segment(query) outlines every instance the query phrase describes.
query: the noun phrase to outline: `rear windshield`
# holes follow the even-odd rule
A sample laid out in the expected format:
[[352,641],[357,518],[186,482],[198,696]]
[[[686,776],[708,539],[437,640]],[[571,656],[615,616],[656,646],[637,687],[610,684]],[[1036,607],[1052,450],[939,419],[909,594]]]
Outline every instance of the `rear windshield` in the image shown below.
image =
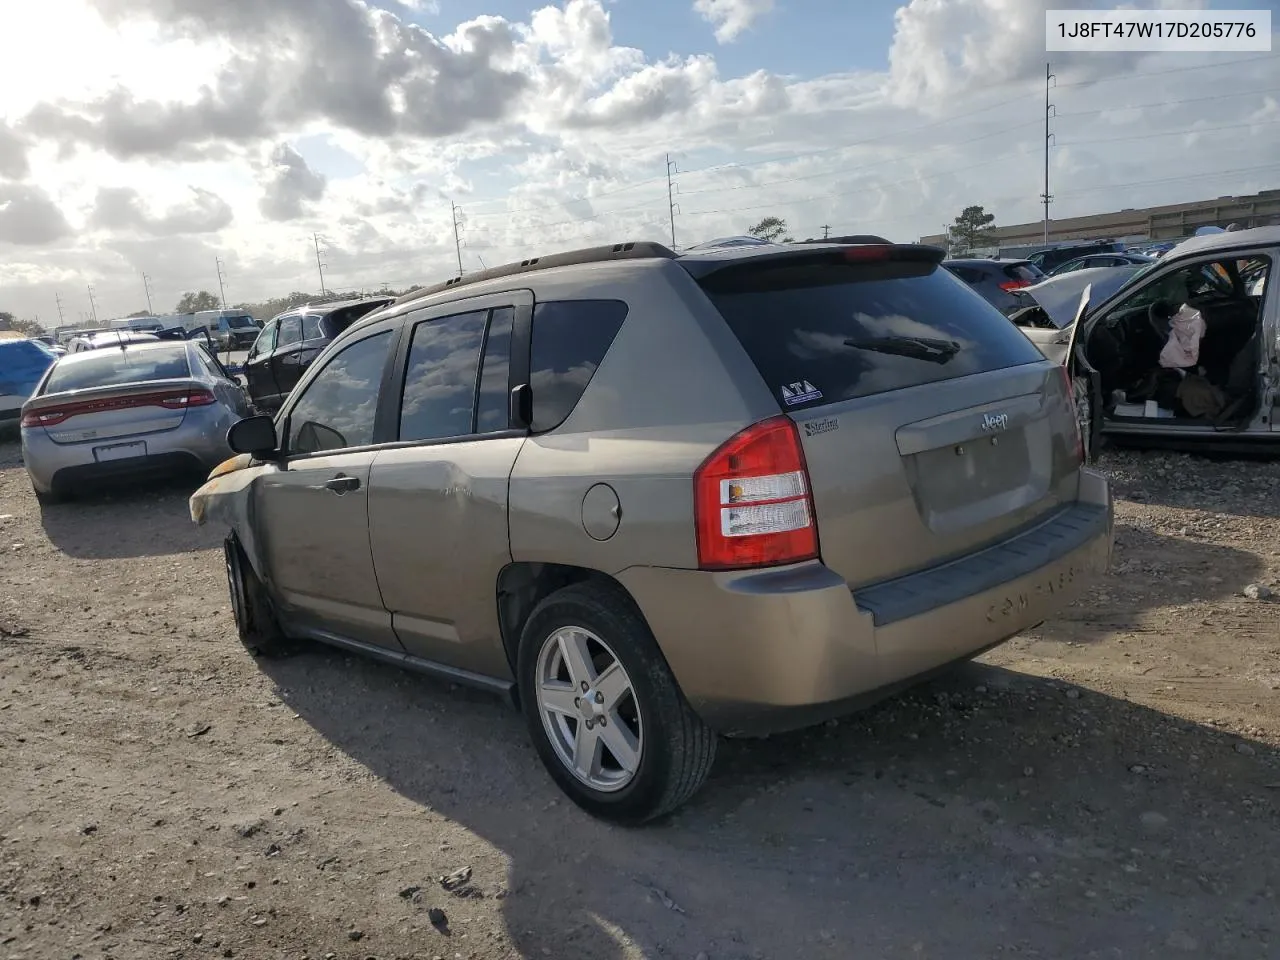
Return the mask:
[[1004,271],[1005,275],[1011,279],[1032,282],[1044,278],[1045,274],[1037,267],[1033,264],[1029,263],[1023,264],[1015,264],[1005,267]]
[[733,278],[713,273],[702,285],[784,409],[800,409],[1043,360],[1043,356],[1013,324],[951,274],[926,263],[764,267],[735,272]]
[[45,393],[50,393],[123,384],[190,377],[185,345],[171,350],[151,349],[136,351],[105,348],[62,361],[52,372],[45,388]]

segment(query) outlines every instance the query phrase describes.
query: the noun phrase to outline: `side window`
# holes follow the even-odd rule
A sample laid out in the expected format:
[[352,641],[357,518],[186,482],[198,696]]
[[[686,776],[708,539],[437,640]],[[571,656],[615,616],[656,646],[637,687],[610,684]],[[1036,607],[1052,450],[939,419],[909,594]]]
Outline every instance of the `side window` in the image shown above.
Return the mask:
[[302,330],[301,339],[306,340],[321,339],[324,335],[321,328],[320,317],[315,315],[306,315],[301,318]]
[[290,454],[304,454],[369,444],[373,442],[376,414],[380,388],[391,338],[390,330],[352,344],[333,356],[309,384],[289,415],[289,434],[287,450]]
[[485,344],[477,398],[475,433],[482,434],[506,430],[509,426],[509,379],[512,326],[515,312],[513,307],[503,307],[492,312]]
[[293,316],[284,318],[280,323],[277,346],[283,347],[302,341],[302,322],[300,317]]
[[226,374],[216,362],[212,358],[206,350],[201,347],[197,347],[195,353],[198,362],[205,374],[219,378],[225,378]]
[[537,304],[533,313],[530,353],[530,380],[533,408],[533,431],[538,432],[553,429],[561,424],[574,409],[617,334],[628,312],[627,303],[615,300],[583,300],[579,301],[548,301]]
[[272,320],[266,324],[253,345],[246,359],[251,360],[271,352],[274,346],[278,324],[276,320]]
[[448,316],[419,323],[413,329],[402,396],[399,435],[401,441],[442,439],[470,435],[472,428],[477,378],[488,310]]

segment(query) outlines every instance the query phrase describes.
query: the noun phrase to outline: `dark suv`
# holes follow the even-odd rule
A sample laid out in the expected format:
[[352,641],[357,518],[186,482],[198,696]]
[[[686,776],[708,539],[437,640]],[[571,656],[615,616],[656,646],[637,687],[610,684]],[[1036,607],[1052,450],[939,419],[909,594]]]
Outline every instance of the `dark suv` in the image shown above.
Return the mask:
[[1029,261],[973,258],[946,260],[941,266],[963,281],[1006,316],[1027,304],[1013,292],[1044,280],[1044,275],[1040,269]]
[[266,324],[249,351],[244,369],[248,391],[255,406],[267,411],[277,410],[309,365],[332,340],[356,320],[393,301],[394,297],[383,296],[300,306],[279,315]]

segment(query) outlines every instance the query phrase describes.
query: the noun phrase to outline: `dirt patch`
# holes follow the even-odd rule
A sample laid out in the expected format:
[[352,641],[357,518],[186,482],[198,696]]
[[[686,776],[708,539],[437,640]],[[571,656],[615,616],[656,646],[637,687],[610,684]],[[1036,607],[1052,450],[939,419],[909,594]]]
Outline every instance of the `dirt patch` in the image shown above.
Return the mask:
[[233,639],[216,533],[189,524],[183,489],[63,505],[40,514],[11,442],[0,449],[0,958],[495,958],[742,958],[1273,957],[1280,953],[1280,603],[1244,596],[1250,583],[1280,593],[1280,466],[1118,453],[1103,462],[1121,496],[1115,571],[1085,602],[964,669],[856,717],[786,738],[726,744],[708,787],[669,823],[632,832],[590,821],[563,799],[539,766],[518,716],[496,700],[322,649],[274,664],[251,660]]

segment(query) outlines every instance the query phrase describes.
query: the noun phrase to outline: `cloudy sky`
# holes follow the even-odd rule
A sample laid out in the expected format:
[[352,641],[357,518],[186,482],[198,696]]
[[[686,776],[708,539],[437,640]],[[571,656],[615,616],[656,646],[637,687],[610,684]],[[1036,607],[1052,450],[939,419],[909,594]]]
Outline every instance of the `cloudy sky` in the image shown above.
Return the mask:
[[[372,288],[438,281],[456,273],[451,204],[458,204],[464,270],[621,238],[669,240],[666,154],[675,166],[678,245],[741,232],[766,214],[785,216],[796,236],[871,231],[905,240],[936,232],[966,204],[981,203],[1004,224],[1037,219],[1042,185],[1044,25],[1043,0],[330,0],[7,0],[0,9],[0,308],[56,324],[58,295],[68,321],[79,321],[92,283],[100,320],[147,307],[141,275],[149,274],[156,311],[169,310],[185,289],[217,289],[217,259],[223,262],[229,303],[320,288],[312,236],[319,233],[329,287]],[[1064,216],[1280,187],[1280,50],[1270,54],[1054,54],[1053,214]],[[1276,2],[1147,2],[1129,6],[1275,8]]]

